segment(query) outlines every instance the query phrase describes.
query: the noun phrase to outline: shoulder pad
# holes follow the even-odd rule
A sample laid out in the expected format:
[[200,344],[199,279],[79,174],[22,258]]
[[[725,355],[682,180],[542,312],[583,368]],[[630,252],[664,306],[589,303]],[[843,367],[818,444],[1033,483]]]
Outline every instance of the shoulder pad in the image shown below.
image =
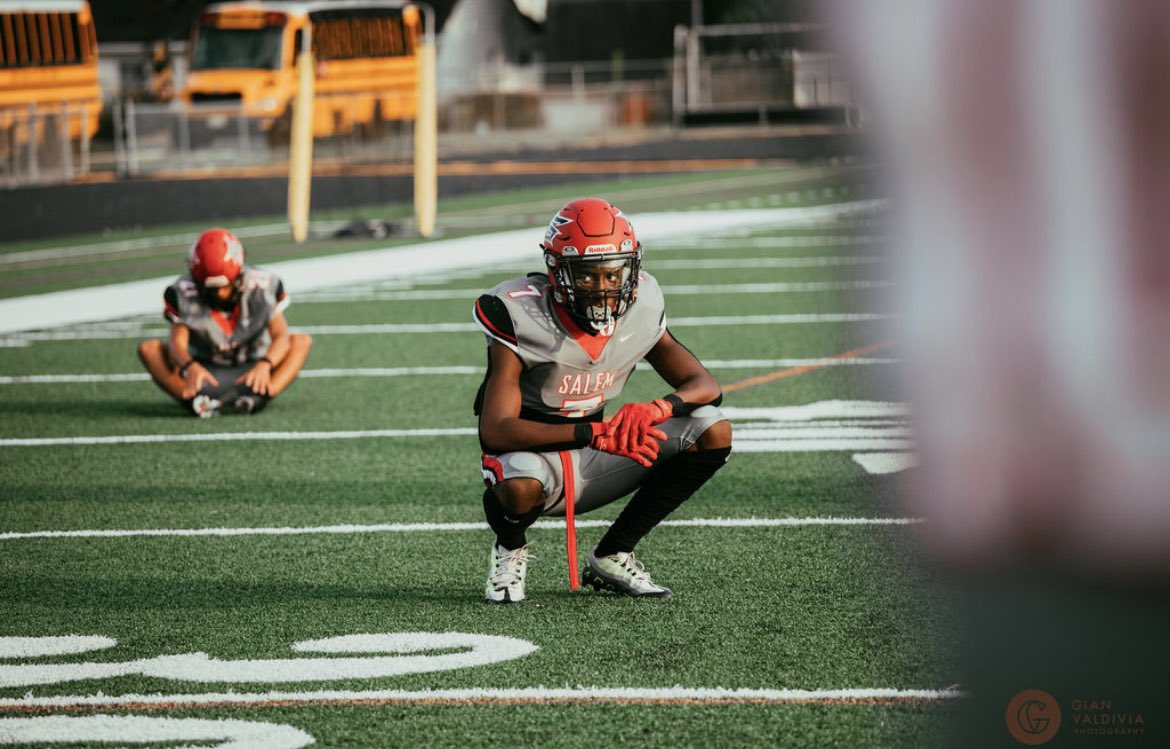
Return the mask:
[[496,339],[512,348],[518,343],[513,322],[504,302],[496,296],[491,294],[484,294],[477,299],[473,313],[474,320],[481,329],[492,338]]
[[198,287],[190,277],[181,277],[170,287],[177,290],[178,294],[182,295],[183,297],[190,298],[199,296],[199,291]]
[[179,291],[176,285],[173,284],[165,289],[164,294],[164,309],[163,314],[164,318],[173,323],[181,323],[182,319],[180,310]]
[[257,288],[267,289],[273,287],[277,280],[275,276],[269,272],[258,268],[247,266],[244,271],[243,284],[244,288],[259,289]]

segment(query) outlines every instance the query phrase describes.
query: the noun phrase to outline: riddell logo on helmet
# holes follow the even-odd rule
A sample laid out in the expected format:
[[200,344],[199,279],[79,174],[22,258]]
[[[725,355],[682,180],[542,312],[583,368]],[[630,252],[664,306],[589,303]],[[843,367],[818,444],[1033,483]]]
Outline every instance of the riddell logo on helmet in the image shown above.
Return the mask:
[[598,245],[590,245],[585,248],[585,254],[596,253],[612,253],[617,251],[616,247],[612,244],[600,244]]

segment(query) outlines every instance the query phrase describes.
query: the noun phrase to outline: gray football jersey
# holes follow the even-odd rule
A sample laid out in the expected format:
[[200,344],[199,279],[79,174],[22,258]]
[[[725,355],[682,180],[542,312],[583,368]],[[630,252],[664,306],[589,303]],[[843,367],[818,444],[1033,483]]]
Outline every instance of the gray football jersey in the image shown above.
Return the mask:
[[[595,359],[577,339],[588,334],[570,331],[555,314],[548,276],[535,274],[510,280],[490,289],[476,304],[473,317],[488,339],[498,341],[516,353],[524,365],[520,378],[523,411],[529,416],[551,421],[584,418],[596,413],[619,396],[629,375],[663,335],[666,325],[662,292],[654,278],[644,272],[640,275],[636,300],[627,313],[618,319],[612,334]],[[500,301],[509,319],[499,318],[499,304],[491,303],[492,310],[485,309],[485,300],[490,297]]]
[[281,281],[271,273],[257,268],[245,267],[241,295],[236,313],[215,313],[205,304],[193,279],[188,275],[178,278],[164,293],[164,316],[169,322],[185,325],[190,331],[188,349],[190,354],[198,360],[225,367],[237,365],[261,358],[267,353],[271,340],[267,327],[272,316],[286,308],[289,302]]

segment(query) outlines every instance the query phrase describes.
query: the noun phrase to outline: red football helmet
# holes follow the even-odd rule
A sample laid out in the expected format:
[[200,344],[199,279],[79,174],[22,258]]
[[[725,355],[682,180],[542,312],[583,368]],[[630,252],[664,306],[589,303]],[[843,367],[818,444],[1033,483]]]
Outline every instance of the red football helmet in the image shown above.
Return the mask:
[[621,211],[604,199],[586,198],[569,202],[552,218],[542,243],[554,301],[587,329],[605,331],[635,302],[642,254],[642,249],[631,224]]
[[241,276],[244,268],[244,249],[238,238],[229,231],[219,228],[204,231],[191,247],[188,260],[190,275],[200,287],[212,289],[237,283]]

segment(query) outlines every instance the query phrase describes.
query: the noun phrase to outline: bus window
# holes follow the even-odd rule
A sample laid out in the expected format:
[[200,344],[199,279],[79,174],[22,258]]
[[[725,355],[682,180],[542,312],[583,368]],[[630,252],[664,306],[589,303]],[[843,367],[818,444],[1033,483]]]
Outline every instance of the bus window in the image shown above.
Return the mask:
[[280,70],[282,62],[282,52],[283,26],[273,26],[257,29],[225,29],[203,24],[199,29],[191,65],[192,70],[202,70],[238,68]]
[[[51,3],[22,3],[0,2],[0,108],[0,129],[7,131],[7,136],[0,140],[0,159],[12,159],[14,154],[34,143],[48,147],[27,151],[40,167],[62,168],[61,174],[72,175],[72,157],[63,158],[64,147],[73,148],[69,141],[88,140],[96,133],[102,106],[95,35],[89,4],[83,0],[55,0]],[[88,169],[87,147],[81,149],[82,169]]]
[[405,44],[402,17],[396,13],[392,15],[379,10],[342,13],[338,11],[324,10],[312,14],[315,52],[322,60],[336,60],[403,56],[413,54],[413,44]]
[[[79,12],[27,12],[23,10],[8,10],[0,2],[0,69],[17,68],[42,68],[54,66],[88,64],[96,58],[96,45],[91,22],[87,16],[82,22]],[[32,88],[40,84],[39,79],[35,76],[16,81],[20,88]],[[88,7],[78,1],[78,8]]]
[[296,60],[304,34],[309,33],[316,65],[313,134],[319,137],[351,132],[360,125],[374,132],[386,121],[412,119],[415,115],[417,62],[415,58],[415,41],[421,30],[416,18],[402,8],[354,0],[333,3],[326,0],[286,3],[255,1],[216,3],[201,19],[194,33],[190,71],[180,96],[183,102],[238,101],[244,116],[259,119],[260,128],[270,133],[270,143],[285,145],[292,103],[297,91]]

